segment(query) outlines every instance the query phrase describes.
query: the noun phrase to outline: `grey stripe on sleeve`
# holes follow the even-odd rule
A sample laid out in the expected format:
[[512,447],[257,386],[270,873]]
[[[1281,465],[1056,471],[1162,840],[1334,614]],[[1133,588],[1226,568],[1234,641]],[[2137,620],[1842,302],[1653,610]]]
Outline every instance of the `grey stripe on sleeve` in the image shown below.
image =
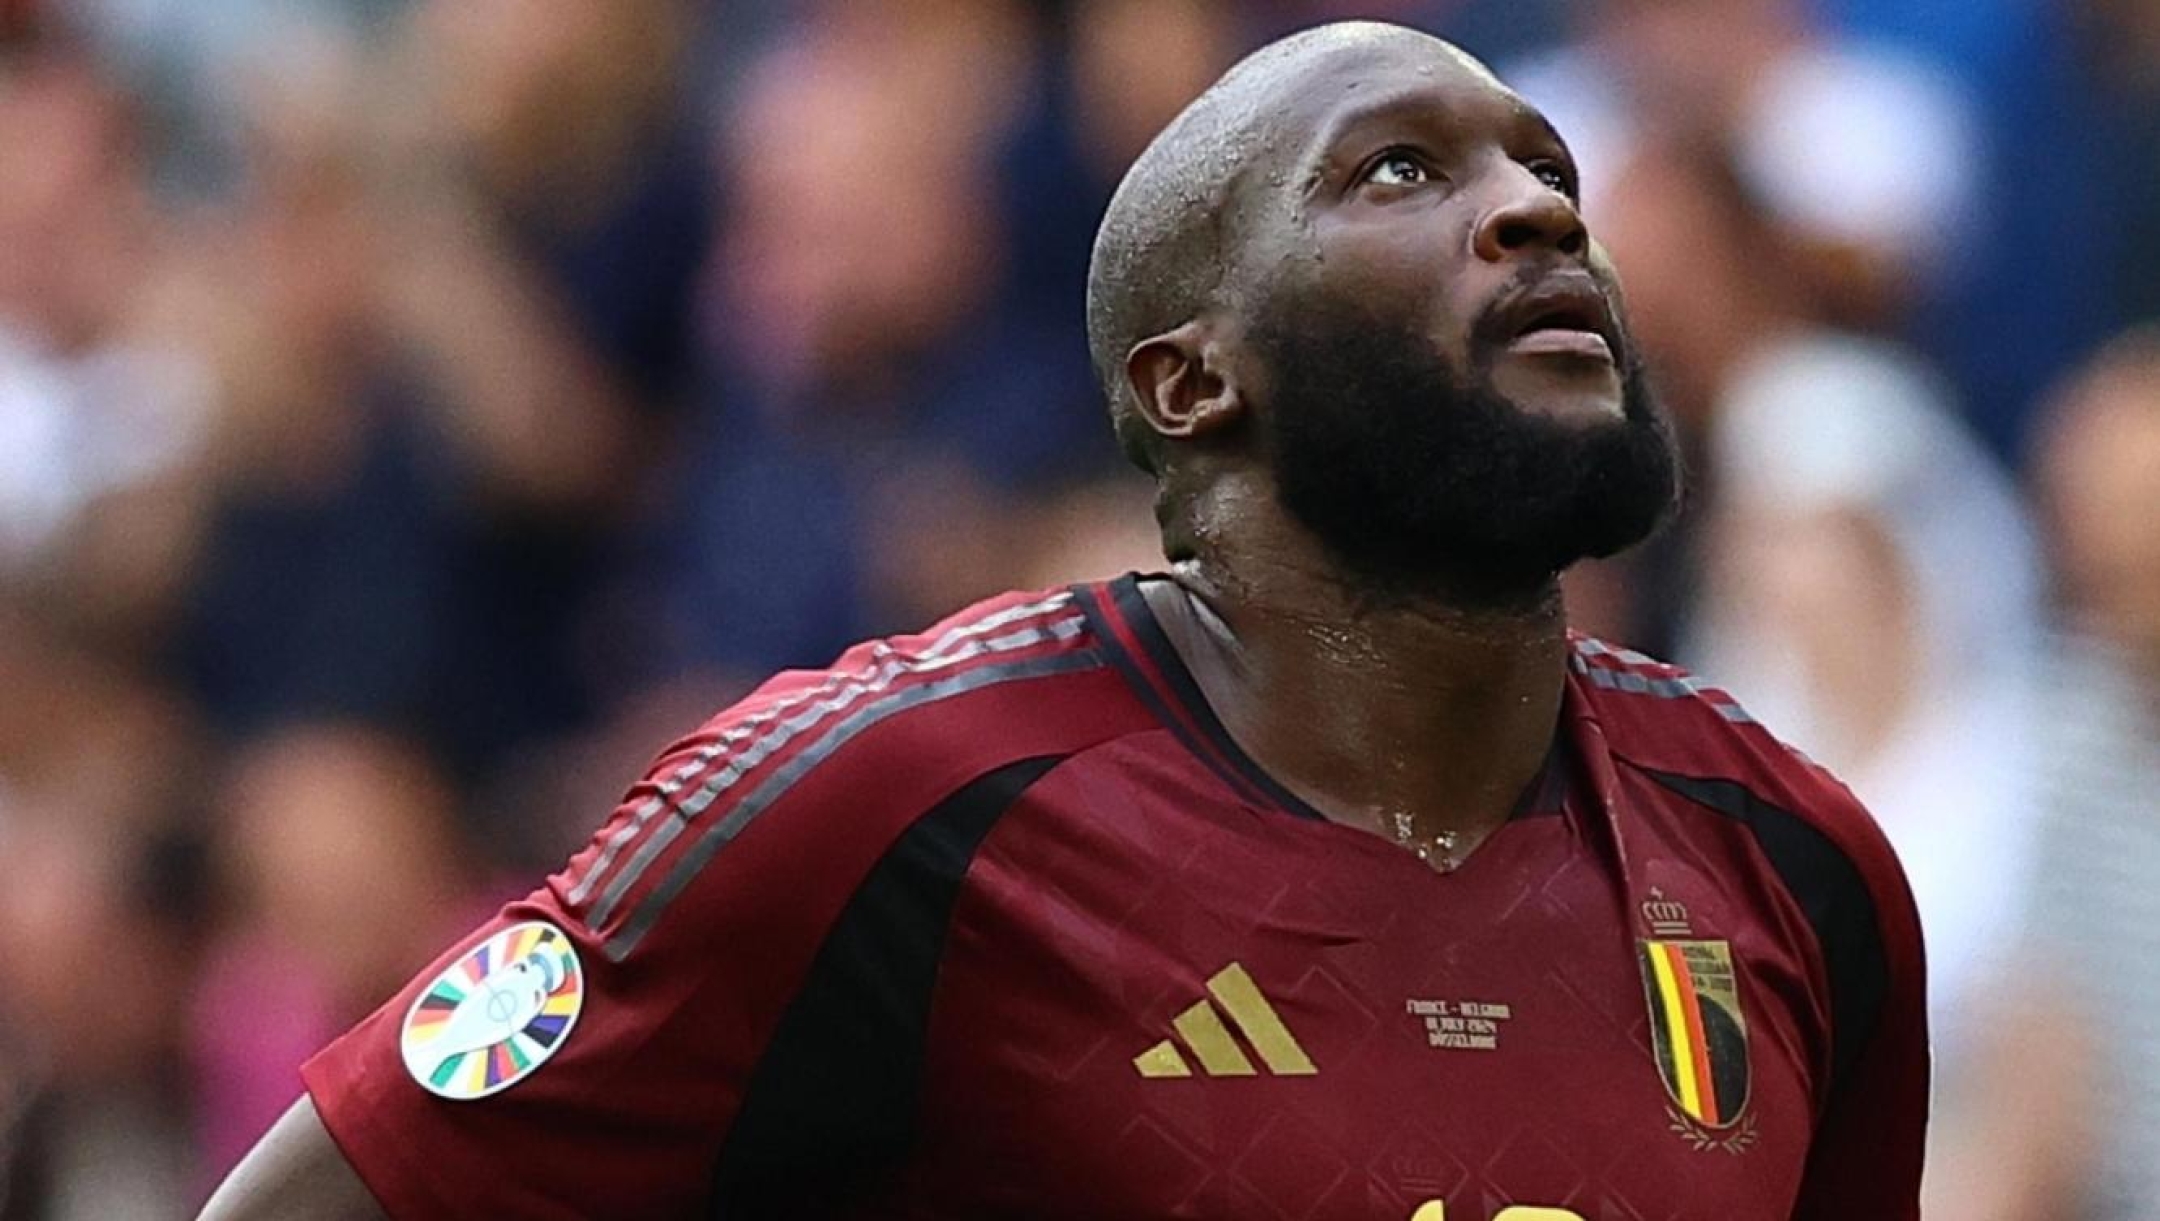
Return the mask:
[[1038,602],[1011,608],[950,630],[917,654],[903,655],[883,641],[874,643],[870,664],[858,671],[834,672],[818,685],[781,701],[726,731],[659,783],[655,794],[640,805],[631,817],[604,837],[600,852],[566,897],[572,906],[585,904],[621,851],[637,838],[678,792],[702,774],[723,753],[806,705],[829,696],[848,682],[871,680],[896,658],[941,659],[950,649],[1018,621],[1063,609],[1073,598],[1067,591]]
[[[611,961],[622,962],[714,856],[807,772],[863,732],[894,715],[930,703],[994,685],[1098,667],[1102,661],[1092,650],[1057,654],[972,669],[922,685],[907,688],[860,707],[805,750],[770,775],[721,818],[700,831],[690,850],[676,863],[661,884],[643,900],[622,928],[604,943],[604,952]],[[669,832],[690,825],[684,820],[670,820]]]

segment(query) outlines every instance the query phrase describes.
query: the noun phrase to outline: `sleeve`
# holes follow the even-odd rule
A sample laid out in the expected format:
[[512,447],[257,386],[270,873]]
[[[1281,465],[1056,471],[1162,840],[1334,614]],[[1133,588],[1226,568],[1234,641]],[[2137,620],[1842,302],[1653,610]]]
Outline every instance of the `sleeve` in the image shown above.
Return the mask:
[[1833,994],[1833,1071],[1793,1216],[1796,1221],[1917,1221],[1930,1093],[1930,1055],[1927,1024],[1924,953],[1919,919],[1906,879],[1886,839],[1855,802],[1845,799],[1857,818],[1840,822],[1831,835],[1859,872],[1868,910],[1848,910],[1825,922],[1834,939],[1824,946]]
[[912,821],[982,765],[967,749],[912,751],[902,741],[946,740],[944,730],[880,716],[900,681],[862,697],[837,674],[785,676],[664,754],[585,849],[561,872],[448,950],[391,1000],[305,1065],[302,1078],[335,1142],[392,1218],[656,1218],[704,1215],[716,1161],[762,1054],[852,892]]

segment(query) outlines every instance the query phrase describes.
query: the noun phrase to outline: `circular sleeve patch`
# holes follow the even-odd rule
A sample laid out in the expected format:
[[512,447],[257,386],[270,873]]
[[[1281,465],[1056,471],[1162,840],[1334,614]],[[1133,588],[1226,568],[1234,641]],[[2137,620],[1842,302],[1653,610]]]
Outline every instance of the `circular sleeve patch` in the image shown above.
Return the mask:
[[565,1043],[581,1011],[584,990],[581,966],[569,938],[549,923],[526,922],[498,931],[458,959],[425,986],[404,1018],[399,1045],[406,1069],[417,1083],[436,1095],[457,1101],[484,1098],[517,1084],[544,1063]]

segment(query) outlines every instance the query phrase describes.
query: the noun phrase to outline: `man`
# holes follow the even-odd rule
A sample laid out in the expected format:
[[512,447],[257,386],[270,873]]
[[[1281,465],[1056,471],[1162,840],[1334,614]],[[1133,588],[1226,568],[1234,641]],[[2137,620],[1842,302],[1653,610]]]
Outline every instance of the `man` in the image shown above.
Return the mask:
[[1102,226],[1091,287],[1090,334],[1126,451],[1157,476],[1170,575],[994,600],[919,636],[861,646],[824,674],[786,674],[667,753],[585,852],[307,1067],[308,1094],[212,1202],[208,1217],[834,1217],[1611,1219],[1913,1218],[1927,1085],[1919,932],[1897,864],[1847,792],[1691,677],[1565,631],[1555,574],[1644,537],[1674,500],[1675,457],[1620,320],[1613,272],[1578,217],[1569,152],[1539,115],[1450,45],[1392,26],[1349,24],[1296,35],[1247,59],[1174,123],[1135,165]]

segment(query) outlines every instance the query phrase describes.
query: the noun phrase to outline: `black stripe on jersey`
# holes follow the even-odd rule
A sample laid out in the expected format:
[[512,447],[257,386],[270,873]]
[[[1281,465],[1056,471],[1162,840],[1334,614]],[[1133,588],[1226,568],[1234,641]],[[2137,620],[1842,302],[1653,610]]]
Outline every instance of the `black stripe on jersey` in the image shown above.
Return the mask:
[[[1108,658],[1155,720],[1206,768],[1224,782],[1239,799],[1260,806],[1272,800],[1269,794],[1239,774],[1229,760],[1214,749],[1166,702],[1170,697],[1151,678],[1146,664],[1133,654],[1123,641],[1111,616],[1126,622],[1145,651],[1149,635],[1161,631],[1150,615],[1136,616],[1130,606],[1112,610],[1098,601],[1097,590],[1080,588],[1080,604],[1089,621],[1092,633]],[[1115,598],[1122,606],[1127,581],[1137,592],[1137,579],[1129,577],[1102,588],[1100,597]]]
[[1889,971],[1874,898],[1856,864],[1823,833],[1797,815],[1770,804],[1734,780],[1689,777],[1630,764],[1668,790],[1745,824],[1801,909],[1822,951],[1829,979],[1832,1032],[1832,1092],[1840,1086],[1872,1036],[1888,989]]
[[[1205,750],[1185,732],[1174,712],[1165,702],[1139,662],[1123,643],[1115,626],[1107,617],[1117,613],[1099,604],[1093,589],[1075,587],[1079,605],[1089,623],[1091,634],[1148,712],[1206,765],[1234,789],[1238,787],[1237,777],[1227,772],[1211,758]],[[1137,636],[1141,629],[1135,625],[1133,630]]]
[[905,1156],[915,1138],[930,1006],[954,903],[981,842],[1022,794],[1066,756],[1048,756],[1016,761],[971,782],[919,817],[881,858],[842,910],[755,1069],[718,1161],[711,1215],[729,1220],[814,1217],[870,1187]]
[[[1107,589],[1116,606],[1186,715],[1181,719],[1153,698],[1146,681],[1107,625],[1096,624],[1098,638],[1108,641],[1117,661],[1167,728],[1186,742],[1189,750],[1236,788],[1250,789],[1290,814],[1316,821],[1325,821],[1324,816],[1274,778],[1245,752],[1223,725],[1148,604],[1138,576],[1128,575],[1110,583]],[[1205,743],[1192,742],[1186,724],[1206,739]]]

